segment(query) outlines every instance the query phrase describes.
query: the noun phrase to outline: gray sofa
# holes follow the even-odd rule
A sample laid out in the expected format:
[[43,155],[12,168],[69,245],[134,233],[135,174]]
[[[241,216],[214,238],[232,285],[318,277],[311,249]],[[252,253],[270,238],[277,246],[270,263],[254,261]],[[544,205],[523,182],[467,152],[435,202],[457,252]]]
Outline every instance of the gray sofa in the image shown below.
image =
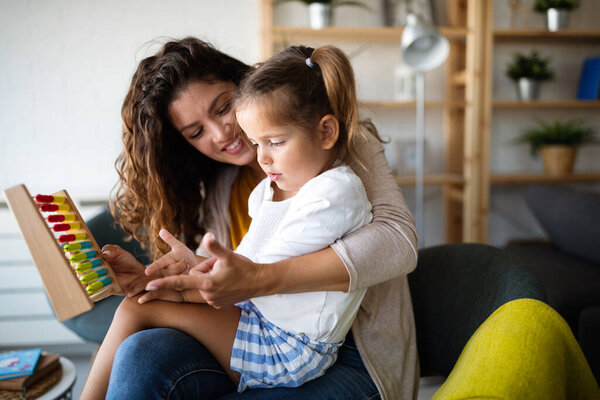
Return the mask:
[[525,241],[521,240],[508,242],[506,249],[520,258],[522,262],[541,282],[546,293],[547,301],[568,323],[579,342],[597,380],[600,380],[600,193],[556,186],[532,186],[526,189],[525,198],[528,207],[547,234],[548,240]]

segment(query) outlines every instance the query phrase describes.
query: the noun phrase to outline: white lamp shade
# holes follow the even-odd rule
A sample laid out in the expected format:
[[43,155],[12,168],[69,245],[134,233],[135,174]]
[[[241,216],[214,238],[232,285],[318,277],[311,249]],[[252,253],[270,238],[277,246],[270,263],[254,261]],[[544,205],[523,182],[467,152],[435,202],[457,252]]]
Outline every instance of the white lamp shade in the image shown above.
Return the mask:
[[420,71],[425,71],[433,69],[441,65],[447,57],[449,52],[449,44],[447,39],[441,35],[429,24],[414,14],[407,15],[407,22],[402,34],[401,43],[402,56],[405,63],[415,70]]

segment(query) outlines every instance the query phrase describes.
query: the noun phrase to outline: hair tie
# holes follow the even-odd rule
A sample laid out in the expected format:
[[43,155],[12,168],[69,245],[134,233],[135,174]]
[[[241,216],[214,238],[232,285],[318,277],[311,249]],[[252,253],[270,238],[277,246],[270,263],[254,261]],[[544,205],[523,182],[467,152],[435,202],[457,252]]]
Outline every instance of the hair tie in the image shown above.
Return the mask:
[[311,61],[310,57],[308,58],[306,58],[305,62],[308,67],[312,68],[316,65]]

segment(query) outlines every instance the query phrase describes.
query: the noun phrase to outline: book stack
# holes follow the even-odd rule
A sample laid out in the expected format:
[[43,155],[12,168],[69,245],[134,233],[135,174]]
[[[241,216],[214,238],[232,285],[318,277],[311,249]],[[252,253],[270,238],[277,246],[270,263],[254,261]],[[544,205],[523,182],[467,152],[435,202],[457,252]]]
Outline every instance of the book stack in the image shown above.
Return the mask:
[[61,378],[61,371],[59,358],[59,354],[52,354],[42,353],[42,349],[33,349],[29,350],[23,350],[0,353],[0,399],[33,399],[40,396],[54,385]]

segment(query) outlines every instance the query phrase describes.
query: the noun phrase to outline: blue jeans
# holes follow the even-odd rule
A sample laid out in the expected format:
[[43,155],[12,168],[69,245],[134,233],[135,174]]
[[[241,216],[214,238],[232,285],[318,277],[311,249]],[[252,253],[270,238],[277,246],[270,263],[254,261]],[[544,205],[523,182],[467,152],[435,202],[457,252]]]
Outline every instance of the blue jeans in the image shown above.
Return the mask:
[[185,333],[170,328],[156,328],[136,333],[125,340],[118,349],[113,365],[107,399],[170,399],[261,399],[265,400],[276,399],[302,400],[311,399],[353,400],[380,399],[377,389],[365,368],[350,333],[341,349],[336,363],[327,370],[326,374],[297,388],[279,388],[247,390],[239,395],[235,387],[216,360],[203,345]]

